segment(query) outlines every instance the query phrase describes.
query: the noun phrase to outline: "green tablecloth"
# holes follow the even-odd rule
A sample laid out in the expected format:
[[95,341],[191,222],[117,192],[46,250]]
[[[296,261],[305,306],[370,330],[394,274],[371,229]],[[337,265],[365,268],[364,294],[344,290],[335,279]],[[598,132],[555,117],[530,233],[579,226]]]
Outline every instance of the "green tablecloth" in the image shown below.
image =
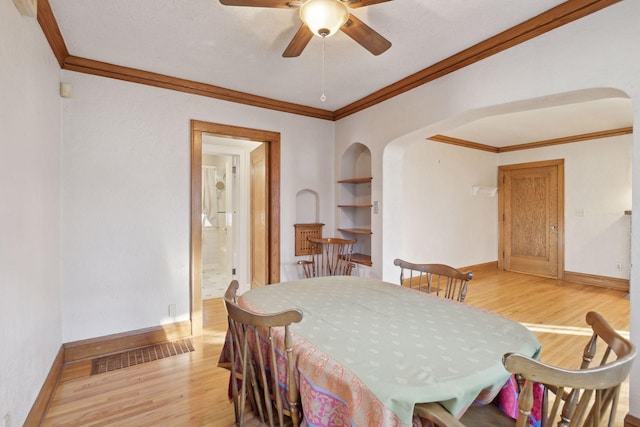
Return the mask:
[[[414,404],[421,402],[440,402],[454,415],[466,409],[479,395],[494,396],[509,377],[501,362],[504,352],[516,352],[531,356],[539,354],[540,346],[533,333],[518,323],[498,315],[466,305],[380,281],[356,277],[339,276],[308,279],[282,283],[252,290],[241,296],[241,304],[260,312],[275,312],[294,307],[300,308],[304,315],[302,322],[292,325],[292,331],[357,377],[375,397],[404,423],[411,425]],[[315,380],[321,382],[322,372],[301,372]],[[343,399],[337,391],[325,390]],[[328,364],[324,370],[337,369]],[[330,389],[333,382],[329,381],[325,386]]]

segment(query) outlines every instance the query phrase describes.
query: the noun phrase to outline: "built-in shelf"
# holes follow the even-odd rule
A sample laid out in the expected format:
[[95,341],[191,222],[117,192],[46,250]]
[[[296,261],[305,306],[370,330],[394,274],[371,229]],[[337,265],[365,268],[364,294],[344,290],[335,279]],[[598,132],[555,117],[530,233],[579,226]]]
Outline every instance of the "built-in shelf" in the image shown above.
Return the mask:
[[339,179],[338,183],[355,183],[353,184],[370,182],[372,181],[372,177],[359,177],[357,178],[352,178],[340,180]]
[[[373,180],[371,176],[367,176],[365,177],[358,177],[339,180],[338,183],[343,184],[364,184],[369,183]],[[338,230],[345,233],[361,235],[371,235],[372,231],[368,228],[339,228]],[[339,204],[338,207],[340,208],[363,209],[370,209],[374,206],[370,203],[357,203],[353,204]],[[370,199],[370,196],[366,197]]]
[[342,236],[348,239],[356,239],[353,249],[352,262],[368,267],[372,266],[371,252],[372,240],[372,213],[376,210],[372,197],[372,182],[373,178],[371,162],[371,152],[366,146],[360,143],[354,143],[343,153],[338,184],[337,211],[338,215],[337,230]]
[[346,205],[338,205],[339,208],[365,208],[369,209],[372,208],[372,204],[352,205],[348,205],[344,204]]
[[369,255],[358,253],[353,253],[351,258],[353,262],[363,265],[370,266],[372,265],[371,258],[371,256]]
[[339,228],[338,231],[351,234],[368,235],[372,235],[372,231],[370,229],[358,228],[348,228],[350,229],[343,228]]

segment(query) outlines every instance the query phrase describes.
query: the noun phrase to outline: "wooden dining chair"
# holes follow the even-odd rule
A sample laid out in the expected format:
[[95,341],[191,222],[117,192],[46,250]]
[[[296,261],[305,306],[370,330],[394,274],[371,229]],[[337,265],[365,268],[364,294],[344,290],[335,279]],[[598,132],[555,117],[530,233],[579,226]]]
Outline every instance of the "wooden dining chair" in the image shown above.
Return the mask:
[[405,286],[441,296],[461,302],[463,302],[466,296],[468,283],[473,277],[473,272],[462,272],[452,267],[442,264],[417,264],[399,259],[394,259],[394,265],[401,267],[400,276],[400,282],[401,286]]
[[351,260],[355,239],[348,240],[339,238],[309,238],[308,240],[315,245],[316,249],[309,259],[298,261],[298,264],[302,266],[305,278],[346,275],[351,275],[355,265]]
[[[228,316],[228,324],[231,341],[230,351],[232,379],[231,384],[237,426],[242,427],[255,424],[265,423],[271,427],[289,425],[298,426],[301,419],[298,388],[295,379],[295,368],[292,356],[293,340],[289,330],[289,326],[302,320],[303,314],[299,309],[293,309],[271,314],[254,313],[237,305],[237,292],[239,285],[237,280],[232,280],[224,296],[224,302]],[[276,350],[277,345],[274,341],[275,328],[282,328],[284,333],[284,349]],[[280,381],[287,387],[279,386]]]
[[[584,350],[580,369],[572,370],[551,366],[534,359],[519,354],[509,353],[504,355],[503,362],[505,368],[519,379],[518,416],[516,421],[511,420],[510,424],[519,427],[529,426],[534,399],[533,390],[535,384],[542,384],[544,389],[540,411],[541,426],[578,427],[598,427],[604,419],[609,427],[614,425],[621,383],[627,378],[637,351],[632,343],[617,333],[599,313],[589,311],[586,316],[586,323],[591,326],[593,333]],[[505,415],[498,412],[496,405],[471,406],[459,421],[436,403],[416,405],[415,413],[431,420],[439,427],[452,426],[464,426],[505,425]],[[492,414],[481,413],[488,408]],[[493,416],[495,421],[486,421]],[[599,362],[592,366],[594,360]]]

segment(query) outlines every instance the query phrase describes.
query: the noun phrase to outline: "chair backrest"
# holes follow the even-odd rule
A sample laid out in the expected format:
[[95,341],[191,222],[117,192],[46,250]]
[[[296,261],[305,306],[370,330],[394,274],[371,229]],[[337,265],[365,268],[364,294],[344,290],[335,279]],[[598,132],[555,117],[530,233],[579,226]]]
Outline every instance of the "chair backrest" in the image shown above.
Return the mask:
[[[545,384],[545,394],[542,407],[542,425],[557,425],[563,427],[581,426],[585,427],[598,426],[603,418],[608,418],[608,425],[613,426],[621,383],[628,377],[636,352],[635,347],[626,339],[621,336],[596,312],[588,312],[585,319],[592,328],[593,334],[585,348],[581,368],[577,370],[571,370],[554,367],[519,354],[506,354],[503,361],[507,370],[524,380],[519,397],[519,415],[516,426],[520,427],[529,426],[529,417],[533,402],[533,382]],[[552,406],[548,404],[548,390],[552,391],[555,396]],[[596,366],[590,366],[594,359],[601,360]]]
[[[242,426],[246,424],[247,399],[256,417],[270,426],[284,426],[285,415],[289,416],[294,426],[298,426],[300,422],[299,394],[295,379],[295,368],[292,356],[293,340],[289,330],[289,326],[302,320],[303,315],[300,310],[294,309],[272,314],[259,314],[240,307],[237,302],[238,281],[232,280],[224,296],[224,302],[228,315],[228,325],[232,342],[230,350],[232,365],[231,385],[237,425]],[[277,334],[279,327],[283,333]]]
[[302,265],[305,278],[329,276],[350,275],[355,264],[351,261],[353,250],[353,245],[356,241],[355,239],[327,238],[309,238],[308,240],[317,247],[309,260],[298,261],[298,264]]
[[417,264],[405,261],[401,259],[394,259],[394,265],[401,267],[400,278],[400,285],[409,287],[435,294],[447,298],[462,302],[464,302],[467,292],[468,281],[473,278],[473,272],[462,272],[452,267],[442,264]]

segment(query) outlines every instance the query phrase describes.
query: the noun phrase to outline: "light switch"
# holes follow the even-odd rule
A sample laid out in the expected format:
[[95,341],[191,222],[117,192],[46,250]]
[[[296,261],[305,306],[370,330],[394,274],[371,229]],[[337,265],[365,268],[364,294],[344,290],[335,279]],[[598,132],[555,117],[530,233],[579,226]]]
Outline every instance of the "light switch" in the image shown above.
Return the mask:
[[62,82],[60,84],[60,96],[64,98],[71,98],[72,96],[72,87],[70,83],[66,83]]

